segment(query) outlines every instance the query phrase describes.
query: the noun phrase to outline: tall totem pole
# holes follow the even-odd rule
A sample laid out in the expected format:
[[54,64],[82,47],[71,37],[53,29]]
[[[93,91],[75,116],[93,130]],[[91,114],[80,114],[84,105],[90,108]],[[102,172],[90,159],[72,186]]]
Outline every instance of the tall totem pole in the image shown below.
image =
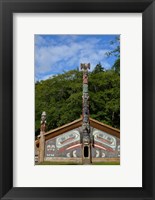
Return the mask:
[[44,160],[44,155],[45,141],[45,136],[44,135],[46,127],[46,113],[47,112],[43,111],[41,117],[41,121],[40,132],[39,147],[39,162],[43,162]]
[[90,63],[86,64],[81,64],[81,70],[83,70],[83,94],[82,98],[83,98],[82,117],[82,151],[83,153],[82,158],[83,164],[90,164],[92,162],[91,149],[91,142],[90,131],[89,114],[89,102],[88,85],[88,69],[90,69]]

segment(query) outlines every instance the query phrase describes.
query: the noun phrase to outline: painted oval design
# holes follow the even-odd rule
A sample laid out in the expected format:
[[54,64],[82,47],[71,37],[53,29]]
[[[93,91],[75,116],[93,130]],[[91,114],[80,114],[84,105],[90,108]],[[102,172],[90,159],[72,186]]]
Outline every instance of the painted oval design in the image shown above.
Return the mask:
[[80,134],[77,130],[73,130],[68,132],[64,134],[63,134],[59,137],[56,139],[56,144],[57,148],[60,148],[65,146],[73,142],[81,140],[80,139]]
[[113,149],[117,148],[116,147],[116,141],[115,137],[112,136],[102,131],[96,130],[93,132],[94,138],[94,140]]

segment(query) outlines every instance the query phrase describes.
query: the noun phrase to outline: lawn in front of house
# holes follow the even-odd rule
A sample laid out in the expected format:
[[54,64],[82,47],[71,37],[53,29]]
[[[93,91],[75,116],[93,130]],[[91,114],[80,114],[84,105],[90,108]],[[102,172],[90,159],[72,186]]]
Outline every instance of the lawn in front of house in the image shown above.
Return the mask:
[[120,162],[118,161],[116,162],[97,162],[91,164],[93,165],[120,165]]
[[66,162],[57,162],[43,161],[45,162],[37,163],[35,164],[37,165],[80,165],[78,163]]
[[[55,162],[45,161],[41,163],[36,163],[36,165],[83,165],[81,163],[77,163],[67,162]],[[95,162],[90,165],[120,165],[120,162]]]

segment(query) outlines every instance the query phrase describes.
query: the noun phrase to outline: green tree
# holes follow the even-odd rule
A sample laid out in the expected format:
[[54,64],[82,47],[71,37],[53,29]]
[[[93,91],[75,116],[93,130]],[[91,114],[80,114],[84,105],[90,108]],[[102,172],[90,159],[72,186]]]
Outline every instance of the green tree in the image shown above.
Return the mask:
[[117,57],[116,58],[116,59],[112,67],[113,70],[118,74],[120,74],[120,38],[118,35],[113,42],[112,40],[110,43],[111,45],[115,45],[115,49],[111,51],[108,51],[106,54],[108,57],[113,56]]
[[91,117],[98,120],[102,122],[110,125],[114,127],[119,128],[120,118],[120,79],[119,75],[112,70],[107,70],[106,72],[102,73],[95,74],[91,74],[89,78],[90,107],[90,113]]
[[105,70],[102,66],[100,62],[96,65],[96,66],[93,71],[93,73],[97,73],[105,71]]

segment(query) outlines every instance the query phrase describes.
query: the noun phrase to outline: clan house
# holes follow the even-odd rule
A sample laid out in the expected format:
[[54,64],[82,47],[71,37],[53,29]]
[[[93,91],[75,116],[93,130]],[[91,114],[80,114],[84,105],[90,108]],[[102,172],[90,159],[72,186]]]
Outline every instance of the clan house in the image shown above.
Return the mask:
[[41,121],[40,134],[35,142],[37,155],[38,155],[38,162],[48,161],[55,162],[61,162],[83,164],[89,164],[99,162],[119,162],[120,158],[120,131],[117,129],[91,118],[89,112],[89,103],[88,80],[88,71],[90,68],[90,64],[81,64],[81,69],[83,72],[83,86],[82,107],[81,109],[82,117],[74,121],[52,130],[46,132],[46,114],[44,111],[41,116]]

